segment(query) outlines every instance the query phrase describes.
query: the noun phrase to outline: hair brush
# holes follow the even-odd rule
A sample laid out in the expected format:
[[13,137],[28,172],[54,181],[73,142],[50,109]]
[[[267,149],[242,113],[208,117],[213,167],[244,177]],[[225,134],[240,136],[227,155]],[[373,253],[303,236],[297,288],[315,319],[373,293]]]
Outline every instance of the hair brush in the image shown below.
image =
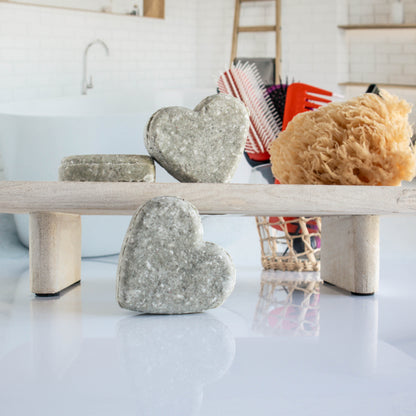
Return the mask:
[[281,129],[281,120],[269,96],[255,64],[247,62],[243,64],[239,62],[219,76],[217,85],[219,92],[231,95],[241,100],[246,106],[250,113],[250,124],[249,135],[245,147],[245,151],[250,159],[254,161],[268,161],[270,157],[268,150],[270,144],[277,136]]
[[279,76],[279,84],[271,85],[267,87],[267,92],[274,107],[278,115],[280,120],[283,120],[284,116],[285,107],[286,101],[286,97],[289,84],[288,78],[287,76],[284,83]]

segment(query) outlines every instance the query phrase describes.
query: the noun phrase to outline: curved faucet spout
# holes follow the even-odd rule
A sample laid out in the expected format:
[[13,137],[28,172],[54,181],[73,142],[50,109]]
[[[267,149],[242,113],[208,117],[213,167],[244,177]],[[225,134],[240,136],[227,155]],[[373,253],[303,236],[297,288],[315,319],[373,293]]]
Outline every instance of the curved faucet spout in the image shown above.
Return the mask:
[[98,44],[102,46],[105,50],[108,57],[110,53],[109,49],[105,42],[100,39],[97,39],[88,44],[84,51],[83,58],[83,70],[82,89],[81,91],[82,95],[86,95],[88,90],[93,88],[92,76],[91,75],[90,80],[88,83],[87,76],[87,64],[88,54],[89,50],[93,45]]

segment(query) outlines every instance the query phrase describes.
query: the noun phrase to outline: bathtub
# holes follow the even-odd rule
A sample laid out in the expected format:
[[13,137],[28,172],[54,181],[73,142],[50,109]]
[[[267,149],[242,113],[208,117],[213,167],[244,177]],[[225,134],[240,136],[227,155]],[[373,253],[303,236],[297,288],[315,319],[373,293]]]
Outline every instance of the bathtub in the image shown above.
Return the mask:
[[[123,93],[107,95],[96,95],[69,97],[6,104],[0,105],[0,154],[3,162],[5,177],[9,180],[54,181],[58,178],[58,169],[62,158],[70,155],[103,153],[104,154],[147,154],[143,139],[144,128],[151,114],[161,107],[177,105],[192,108],[203,98],[216,92],[209,90],[163,90],[157,91],[144,89],[133,93]],[[119,253],[124,235],[130,220],[130,216],[82,216],[82,255],[86,257],[107,255]],[[28,226],[28,215],[16,215],[15,219],[19,238],[24,245],[28,246],[29,237]],[[247,182],[250,170],[243,158],[233,182]],[[156,165],[156,181],[161,182],[176,182],[164,169]]]

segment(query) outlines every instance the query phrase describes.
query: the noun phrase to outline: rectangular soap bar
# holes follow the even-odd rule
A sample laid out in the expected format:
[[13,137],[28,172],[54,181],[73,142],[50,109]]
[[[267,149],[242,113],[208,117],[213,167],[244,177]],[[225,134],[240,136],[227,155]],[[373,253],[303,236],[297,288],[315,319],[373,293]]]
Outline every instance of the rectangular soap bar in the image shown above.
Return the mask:
[[114,154],[102,155],[97,154],[93,155],[77,155],[64,158],[59,169],[59,181],[79,181],[102,182],[155,182],[155,166],[152,158],[145,155],[134,155]]

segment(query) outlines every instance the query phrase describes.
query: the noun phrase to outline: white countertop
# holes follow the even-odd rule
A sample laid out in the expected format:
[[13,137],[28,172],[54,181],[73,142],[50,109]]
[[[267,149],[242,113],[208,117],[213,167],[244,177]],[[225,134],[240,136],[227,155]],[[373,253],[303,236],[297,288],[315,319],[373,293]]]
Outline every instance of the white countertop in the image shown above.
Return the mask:
[[[272,294],[266,284],[260,297],[261,279],[270,278],[259,266],[259,247],[254,224],[239,241],[225,235],[222,242],[239,264],[235,291],[222,307],[205,313],[182,316],[139,316],[119,308],[115,299],[115,280],[117,257],[84,260],[82,264],[82,283],[56,298],[37,298],[30,294],[27,251],[18,245],[7,216],[0,216],[0,402],[4,415],[112,415],[278,415],[416,415],[416,319],[414,296],[416,289],[415,253],[416,241],[416,217],[381,218],[381,271],[379,292],[375,296],[355,297],[329,286],[321,286],[319,293],[304,301],[302,292],[296,292],[292,304],[280,285]],[[274,277],[282,277],[283,273],[277,272]]]

